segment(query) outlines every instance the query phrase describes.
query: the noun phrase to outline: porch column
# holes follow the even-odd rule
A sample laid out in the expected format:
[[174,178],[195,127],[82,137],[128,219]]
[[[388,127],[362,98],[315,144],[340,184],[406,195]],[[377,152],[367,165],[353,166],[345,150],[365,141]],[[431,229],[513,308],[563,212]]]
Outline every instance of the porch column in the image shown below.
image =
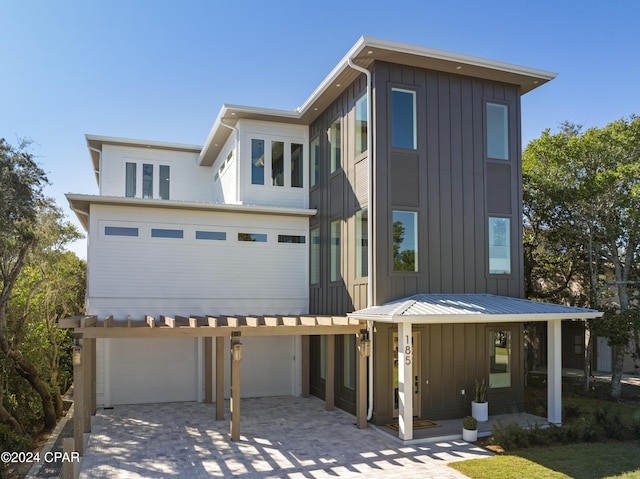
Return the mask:
[[366,329],[357,336],[357,351],[356,355],[357,359],[356,370],[356,424],[359,429],[363,429],[367,428],[367,359],[370,353],[369,349],[370,345],[369,341],[366,337]]
[[301,335],[301,366],[302,370],[301,383],[301,396],[305,398],[310,397],[310,335]]
[[213,337],[204,337],[204,359],[205,363],[204,372],[204,384],[205,388],[204,397],[204,404],[211,404],[213,401],[212,393],[213,387],[213,370],[212,366],[213,356]]
[[73,418],[74,440],[74,449],[80,456],[84,456],[84,430],[85,408],[85,379],[84,368],[85,357],[81,344],[77,344],[73,349],[74,383],[74,411]]
[[325,410],[330,411],[335,409],[335,335],[331,334],[326,336],[326,347],[325,362],[326,366],[325,371]]
[[398,419],[399,423],[399,438],[406,441],[413,439],[413,365],[412,324],[409,322],[398,323],[398,373],[399,415]]
[[548,373],[547,381],[548,393],[548,421],[553,424],[562,425],[562,399],[561,394],[562,374],[561,319],[548,321],[548,329],[547,333],[548,343],[547,347],[548,353],[547,367]]
[[239,332],[237,336],[232,336],[230,352],[231,358],[231,385],[230,408],[230,413],[231,417],[230,424],[230,437],[232,441],[239,441],[240,437],[240,364],[242,357],[242,344],[240,343]]
[[92,406],[92,386],[94,382],[93,378],[94,374],[93,363],[92,359],[93,359],[95,352],[95,339],[82,339],[83,347],[83,371],[84,379],[83,383],[84,387],[84,409],[83,428],[85,433],[91,433],[91,416],[93,411]]
[[216,400],[216,420],[224,420],[224,341],[224,337],[220,336],[216,338],[216,389],[215,394]]

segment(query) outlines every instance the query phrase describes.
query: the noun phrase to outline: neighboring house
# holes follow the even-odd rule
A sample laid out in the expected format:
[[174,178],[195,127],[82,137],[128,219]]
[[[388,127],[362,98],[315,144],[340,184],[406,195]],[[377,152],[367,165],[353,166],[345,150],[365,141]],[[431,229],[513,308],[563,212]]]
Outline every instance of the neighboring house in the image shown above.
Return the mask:
[[[95,390],[97,405],[167,401],[212,401],[212,382],[221,387],[219,363],[228,355],[214,354],[211,337],[242,337],[241,396],[314,394],[362,418],[365,411],[376,425],[399,419],[402,439],[412,439],[412,416],[431,419],[462,417],[469,413],[474,379],[484,378],[492,384],[488,394],[491,414],[524,409],[523,325],[526,320],[549,323],[549,420],[561,423],[559,357],[561,319],[599,317],[596,311],[523,301],[520,96],[556,77],[554,73],[415,46],[362,37],[301,106],[293,112],[224,104],[203,147],[87,135],[100,195],[68,194],[69,202],[88,231],[87,314],[97,318],[67,321],[90,343],[96,337]],[[370,344],[368,375],[360,354]],[[216,351],[231,343],[216,341]]]

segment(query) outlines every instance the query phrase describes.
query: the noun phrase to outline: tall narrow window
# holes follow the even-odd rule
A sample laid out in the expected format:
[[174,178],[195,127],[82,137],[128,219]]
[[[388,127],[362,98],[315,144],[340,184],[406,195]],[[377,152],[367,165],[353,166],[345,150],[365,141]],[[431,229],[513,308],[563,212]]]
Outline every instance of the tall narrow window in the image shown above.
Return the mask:
[[320,140],[318,136],[312,140],[310,145],[311,149],[310,154],[310,188],[318,184],[320,173]]
[[153,198],[153,165],[149,164],[143,164],[142,169],[143,167],[142,186],[142,198],[149,199]]
[[256,139],[252,139],[251,162],[251,184],[264,185],[264,173],[265,163],[264,140]]
[[159,193],[160,199],[164,199],[166,200],[170,199],[170,167],[166,165],[159,165]]
[[487,157],[492,159],[509,160],[508,121],[508,106],[504,104],[487,103],[486,106]]
[[271,144],[272,175],[272,186],[284,186],[284,142],[276,141],[272,141]]
[[505,330],[499,331],[489,331],[489,360],[490,364],[489,385],[492,388],[503,388],[511,386],[511,331]]
[[355,335],[351,334],[343,335],[343,386],[349,389],[355,389],[355,363],[354,359],[355,353]]
[[313,228],[310,232],[310,282],[312,285],[319,284],[320,280],[320,232],[319,228]]
[[368,115],[368,96],[365,94],[356,101],[355,106],[355,132],[356,136],[355,147],[356,156],[366,151],[367,151]]
[[331,123],[329,132],[330,152],[330,173],[337,171],[341,166],[341,119],[339,118]]
[[301,144],[291,143],[291,187],[303,187],[303,145]]
[[330,235],[330,282],[339,281],[341,278],[341,257],[340,253],[341,243],[341,223],[340,219],[335,221],[331,222]]
[[137,167],[136,163],[127,162],[126,165],[125,197],[135,197],[136,195]]
[[392,112],[391,127],[392,147],[396,148],[417,149],[416,104],[416,91],[393,88],[391,101],[392,105]]
[[418,257],[417,224],[417,213],[408,211],[393,211],[393,271],[418,271],[417,262]]
[[510,224],[510,219],[506,218],[490,217],[488,226],[489,254],[489,274],[511,274]]
[[356,277],[368,277],[368,213],[366,208],[356,212]]

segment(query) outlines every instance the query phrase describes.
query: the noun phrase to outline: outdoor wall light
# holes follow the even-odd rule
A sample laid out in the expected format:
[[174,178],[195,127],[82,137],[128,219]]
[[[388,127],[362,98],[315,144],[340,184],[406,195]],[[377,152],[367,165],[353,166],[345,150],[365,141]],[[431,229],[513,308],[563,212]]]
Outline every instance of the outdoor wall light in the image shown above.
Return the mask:
[[233,341],[231,347],[231,353],[233,361],[234,361],[238,362],[242,360],[242,343],[235,341]]
[[369,357],[371,354],[371,342],[368,336],[367,332],[361,332],[359,336],[360,341],[359,350],[361,356],[364,357]]
[[78,344],[77,344],[73,346],[72,356],[72,360],[73,366],[80,366],[82,363],[82,346]]

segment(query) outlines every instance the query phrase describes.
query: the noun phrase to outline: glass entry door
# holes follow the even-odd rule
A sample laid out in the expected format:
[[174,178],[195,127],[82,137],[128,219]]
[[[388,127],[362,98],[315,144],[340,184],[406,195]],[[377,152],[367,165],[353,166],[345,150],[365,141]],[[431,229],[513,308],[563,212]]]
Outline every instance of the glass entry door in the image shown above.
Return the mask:
[[[412,347],[413,383],[413,412],[414,416],[420,416],[421,395],[420,384],[421,371],[420,342],[420,332],[412,332]],[[393,379],[393,417],[398,417],[399,413],[399,402],[398,390],[399,386],[398,375],[398,333],[393,331],[392,349]]]

